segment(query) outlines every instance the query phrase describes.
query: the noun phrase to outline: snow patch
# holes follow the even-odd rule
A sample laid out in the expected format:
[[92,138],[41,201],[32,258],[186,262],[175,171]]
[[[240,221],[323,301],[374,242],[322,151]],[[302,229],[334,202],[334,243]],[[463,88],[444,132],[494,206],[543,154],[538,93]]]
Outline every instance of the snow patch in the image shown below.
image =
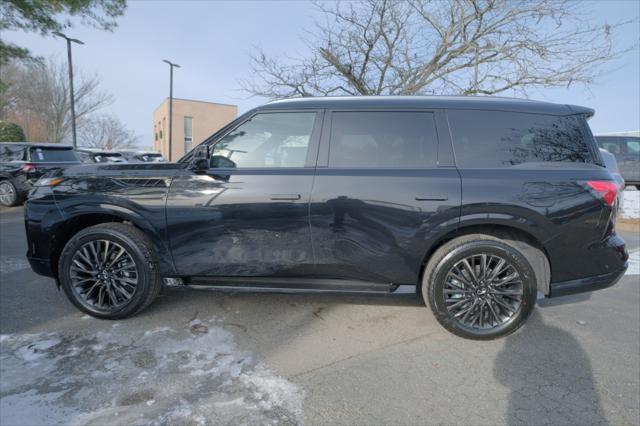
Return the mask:
[[640,249],[636,249],[636,250],[629,253],[629,257],[628,261],[629,265],[625,275],[640,275]]
[[303,392],[298,386],[275,374],[265,366],[254,362],[251,353],[238,349],[231,333],[220,327],[215,320],[204,321],[196,320],[183,327],[159,327],[146,331],[129,331],[126,324],[114,330],[109,324],[100,332],[69,335],[54,333],[0,335],[0,424],[24,425],[87,424],[295,424],[303,422]]
[[622,207],[619,212],[621,218],[634,219],[640,218],[640,191],[635,190],[635,191],[627,189],[623,193],[623,198]]
[[6,256],[0,256],[0,275],[7,274],[21,270],[28,269],[30,268],[28,261],[24,257]]

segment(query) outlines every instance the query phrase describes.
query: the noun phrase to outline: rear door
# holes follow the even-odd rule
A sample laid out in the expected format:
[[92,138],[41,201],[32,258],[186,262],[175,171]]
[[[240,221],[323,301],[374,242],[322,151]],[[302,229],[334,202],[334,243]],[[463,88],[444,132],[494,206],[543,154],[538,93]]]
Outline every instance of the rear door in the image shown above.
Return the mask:
[[461,197],[461,184],[459,175],[453,164],[450,142],[442,111],[422,110],[335,110],[326,113],[315,181],[311,197],[310,220],[313,245],[316,258],[316,274],[324,277],[401,284],[417,284],[423,261],[429,245],[441,235],[457,226]]
[[268,277],[294,275],[306,275],[313,264],[308,217],[308,209],[322,119],[321,110],[257,112],[238,124],[211,145],[210,169],[204,174],[187,173],[173,179],[167,201],[167,223],[168,235],[176,268],[179,274],[187,276],[232,277]]

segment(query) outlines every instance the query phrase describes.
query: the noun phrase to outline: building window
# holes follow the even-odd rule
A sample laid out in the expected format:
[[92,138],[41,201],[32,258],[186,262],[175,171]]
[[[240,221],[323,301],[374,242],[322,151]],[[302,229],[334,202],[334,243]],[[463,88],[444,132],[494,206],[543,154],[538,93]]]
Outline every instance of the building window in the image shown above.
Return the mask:
[[185,154],[191,150],[192,146],[193,137],[192,128],[192,117],[185,116],[184,119],[184,152]]

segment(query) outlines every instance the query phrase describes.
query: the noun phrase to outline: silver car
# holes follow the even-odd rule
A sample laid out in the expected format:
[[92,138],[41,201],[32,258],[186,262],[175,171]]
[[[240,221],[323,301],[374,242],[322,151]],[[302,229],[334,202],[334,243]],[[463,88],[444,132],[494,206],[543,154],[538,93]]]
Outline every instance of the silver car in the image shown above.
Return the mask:
[[640,137],[626,136],[596,136],[598,145],[614,155],[620,169],[620,173],[628,185],[633,185],[640,191]]

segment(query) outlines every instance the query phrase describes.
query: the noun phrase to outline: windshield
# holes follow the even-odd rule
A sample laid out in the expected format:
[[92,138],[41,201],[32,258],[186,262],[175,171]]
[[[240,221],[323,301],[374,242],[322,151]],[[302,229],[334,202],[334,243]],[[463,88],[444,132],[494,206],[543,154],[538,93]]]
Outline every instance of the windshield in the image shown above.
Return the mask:
[[32,147],[30,150],[30,162],[75,162],[79,161],[72,148],[40,147]]
[[94,154],[94,159],[96,163],[115,163],[126,162],[125,158],[119,153],[101,153],[97,154]]

